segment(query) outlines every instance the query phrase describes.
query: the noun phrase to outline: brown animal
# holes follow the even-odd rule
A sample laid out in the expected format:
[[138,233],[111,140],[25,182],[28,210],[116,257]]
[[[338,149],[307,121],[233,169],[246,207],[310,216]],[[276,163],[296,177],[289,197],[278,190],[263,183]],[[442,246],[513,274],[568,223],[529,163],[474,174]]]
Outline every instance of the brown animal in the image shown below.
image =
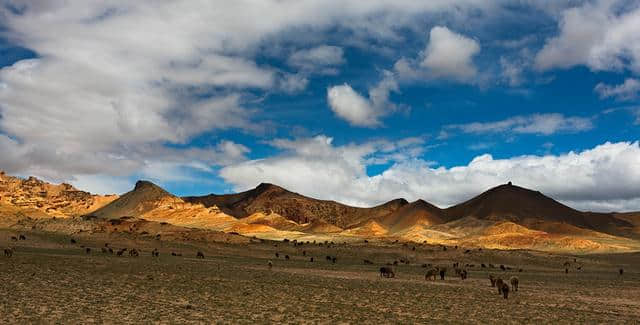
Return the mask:
[[337,257],[333,257],[332,259],[332,263],[335,264],[337,260]]
[[132,257],[137,257],[139,256],[139,252],[135,249],[131,249],[129,252],[129,255]]
[[436,280],[436,276],[438,273],[438,268],[431,268],[433,269],[429,269],[425,275],[425,280],[430,280],[434,281]]
[[155,249],[151,252],[153,258],[154,257],[159,257],[159,250],[158,252],[157,248]]
[[122,256],[125,250],[126,249],[122,249],[118,250],[116,254],[118,255],[116,256]]
[[467,271],[463,269],[464,270],[461,270],[460,274],[461,280],[463,280],[467,279],[468,273]]
[[513,291],[518,291],[519,281],[518,277],[513,276],[513,277],[510,278],[510,281],[512,288]]
[[290,259],[289,255],[285,255],[285,260],[289,260]]
[[196,257],[202,259],[206,258],[205,257],[203,253],[204,252],[199,251],[198,250],[197,255]]
[[504,299],[508,299],[509,291],[509,286],[505,283],[503,283],[501,287],[502,291],[501,289]]
[[311,257],[310,260],[310,262],[314,262],[314,257]]
[[381,278],[382,277],[390,278],[394,278],[395,277],[395,273],[391,267],[388,267],[384,266],[379,269]]
[[70,241],[71,244],[76,244],[77,243],[75,239],[71,238]]
[[26,240],[26,237],[23,235],[19,235],[19,240]]
[[4,251],[4,255],[7,257],[12,257],[13,253],[13,250],[10,248],[5,248]]
[[490,283],[491,281],[491,286],[494,287],[496,286],[496,278],[494,278],[494,276],[490,274],[489,277]]
[[113,250],[110,246],[108,249],[108,252],[109,254],[113,254]]
[[13,241],[17,241],[18,240],[17,237],[13,236],[11,236],[11,240]]
[[503,285],[505,284],[503,280],[501,278],[497,278],[495,281],[495,284],[498,290],[498,293],[501,294],[502,292]]
[[92,253],[91,252],[91,248],[87,247],[85,249],[85,253],[88,254]]

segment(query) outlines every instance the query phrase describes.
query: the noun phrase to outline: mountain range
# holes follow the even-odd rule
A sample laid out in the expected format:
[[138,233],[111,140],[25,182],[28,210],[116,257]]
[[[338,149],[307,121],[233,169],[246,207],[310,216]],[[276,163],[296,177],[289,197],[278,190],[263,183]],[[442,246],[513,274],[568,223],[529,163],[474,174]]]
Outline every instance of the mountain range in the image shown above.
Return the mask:
[[423,200],[409,202],[404,199],[396,199],[374,207],[364,208],[349,206],[335,201],[319,200],[295,193],[273,184],[262,183],[253,189],[235,194],[177,197],[149,181],[139,181],[131,191],[119,196],[99,196],[77,190],[69,185],[52,185],[33,178],[23,180],[2,174],[0,176],[0,213],[3,225],[9,225],[24,216],[32,218],[89,216],[107,220],[133,218],[182,227],[202,229],[274,240],[290,239],[305,240],[360,241],[364,239],[375,241],[402,241],[445,245],[509,249],[534,249],[548,251],[592,252],[640,250],[640,212],[622,213],[594,213],[575,210],[539,192],[510,184],[503,184],[490,189],[469,200],[445,209],[440,208]]

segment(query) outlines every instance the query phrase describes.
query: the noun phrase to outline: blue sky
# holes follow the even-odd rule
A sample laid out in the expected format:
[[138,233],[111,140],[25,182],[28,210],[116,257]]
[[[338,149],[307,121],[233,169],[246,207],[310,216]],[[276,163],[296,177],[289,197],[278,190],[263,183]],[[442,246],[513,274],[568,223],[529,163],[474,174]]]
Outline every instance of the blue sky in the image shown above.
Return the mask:
[[65,3],[0,1],[0,169],[20,176],[35,175],[54,182],[69,182],[83,189],[100,193],[123,193],[141,178],[154,180],[178,196],[242,191],[268,181],[307,195],[366,207],[402,196],[410,200],[421,198],[445,207],[506,181],[540,190],[576,208],[603,211],[640,210],[640,48],[640,4],[635,1],[563,1],[514,5],[505,1],[377,1],[340,1],[244,2],[180,1],[141,3],[110,1],[96,4],[73,0]]

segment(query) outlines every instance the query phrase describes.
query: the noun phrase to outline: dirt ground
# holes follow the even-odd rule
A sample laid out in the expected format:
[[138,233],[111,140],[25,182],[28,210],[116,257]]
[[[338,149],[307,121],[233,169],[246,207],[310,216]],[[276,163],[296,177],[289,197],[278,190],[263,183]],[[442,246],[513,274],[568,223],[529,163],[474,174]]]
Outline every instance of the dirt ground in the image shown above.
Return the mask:
[[[473,250],[466,253],[464,248],[443,250],[439,247],[419,245],[413,251],[413,245],[336,244],[331,247],[308,244],[295,247],[292,243],[272,242],[241,244],[219,244],[199,242],[174,243],[123,237],[112,238],[80,237],[72,245],[68,236],[43,233],[25,233],[27,240],[11,241],[10,237],[18,233],[0,230],[0,247],[14,247],[13,257],[0,256],[0,324],[27,323],[302,323],[335,324],[358,323],[581,323],[637,323],[640,319],[640,254],[594,255],[572,256],[526,251]],[[520,280],[520,288],[505,301],[487,279],[489,273],[506,279],[516,275]],[[425,281],[423,264],[448,266],[446,280]],[[140,257],[119,256],[100,253],[106,242],[113,248],[136,248],[142,251]],[[380,278],[378,271],[380,266],[401,259],[411,263],[395,266],[396,278]],[[469,278],[464,281],[454,276],[452,265],[455,261],[468,265]],[[335,264],[326,260],[326,255],[338,257]],[[150,251],[156,247],[161,257],[152,257]],[[196,259],[199,250],[205,253],[205,259]],[[93,248],[88,256],[81,246]],[[565,274],[564,262],[569,262],[569,273]],[[373,265],[363,264],[364,258],[373,261]],[[500,263],[512,270],[500,271]],[[268,260],[273,262],[273,269],[268,269]],[[624,275],[617,274],[622,266]],[[183,256],[171,256],[172,251]]]

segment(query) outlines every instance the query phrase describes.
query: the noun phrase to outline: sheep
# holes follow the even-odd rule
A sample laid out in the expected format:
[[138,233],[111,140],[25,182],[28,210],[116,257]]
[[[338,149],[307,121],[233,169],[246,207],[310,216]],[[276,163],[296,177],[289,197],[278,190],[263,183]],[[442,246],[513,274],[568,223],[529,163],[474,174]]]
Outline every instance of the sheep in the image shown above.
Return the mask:
[[205,257],[203,253],[204,252],[198,251],[196,257],[202,259],[206,258]]
[[434,281],[436,280],[436,276],[438,273],[438,268],[431,268],[433,269],[429,269],[425,275],[425,280],[430,280]]
[[489,274],[489,279],[491,283],[491,287],[495,287],[496,285],[496,279],[497,281],[496,277],[495,279],[493,275]]
[[381,266],[379,270],[381,278],[382,277],[391,278],[393,278],[395,277],[395,273],[391,267],[390,267],[383,266],[382,268]]
[[13,250],[10,248],[5,248],[4,251],[4,255],[7,257],[12,257],[13,253]]

